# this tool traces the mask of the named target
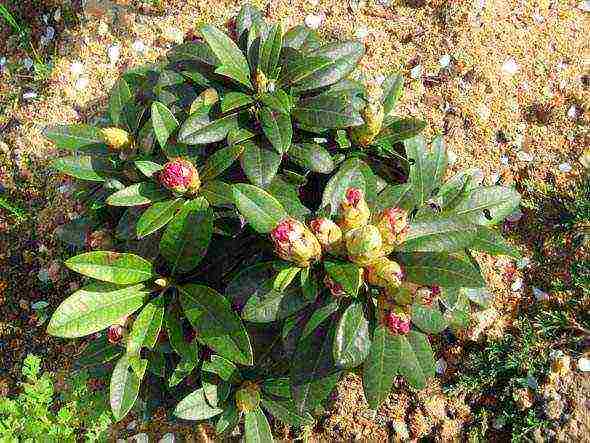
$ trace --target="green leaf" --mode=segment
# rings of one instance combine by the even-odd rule
[[[244,433],[245,443],[268,443],[274,441],[268,420],[259,406],[254,411],[245,413],[244,420]]]
[[[198,351],[198,347],[196,344],[187,342],[185,339],[183,328],[178,310],[171,305],[170,304],[165,316],[165,321],[166,329],[170,345],[174,351],[180,355],[183,361],[187,361],[183,365],[187,367],[189,374],[199,361]],[[194,366],[190,367],[187,362],[192,362]],[[178,366],[179,368],[181,366],[182,360]]]
[[[139,256],[129,253],[120,253],[109,251],[93,251],[86,253],[80,254],[69,259],[64,263],[68,268],[83,275],[100,280],[121,285],[133,284],[145,281],[155,277],[156,274],[151,263]]]
[[[464,217],[473,223],[488,226],[492,226],[501,222],[518,208],[521,198],[518,192],[511,188],[500,186],[490,186],[473,189],[465,200],[463,200],[450,212]]]
[[[393,336],[385,325],[379,325],[375,330],[369,354],[364,364],[363,375],[363,386],[366,399],[371,409],[377,409],[380,404],[387,398],[393,385],[394,378],[398,371],[401,355],[400,340],[398,336]]]
[[[144,182],[131,185],[109,196],[106,201],[110,206],[137,206],[144,205],[164,200],[170,197],[170,193],[161,188],[157,183],[151,182]]]
[[[480,183],[483,178],[483,170],[476,168],[472,168],[460,172],[443,184],[437,194],[438,203],[439,203],[443,211],[449,211],[462,201],[467,199],[471,191],[479,187]]]
[[[475,239],[477,234],[477,228],[474,224],[467,223],[461,218],[451,216],[438,218],[414,221],[410,223],[407,238],[401,246],[401,250],[405,252],[450,252],[462,249],[471,245]]]
[[[119,421],[124,418],[133,406],[138,396],[141,381],[137,376],[134,371],[130,370],[130,365],[129,356],[125,355],[116,363],[111,376],[110,385],[110,404],[115,420]]]
[[[287,288],[302,269],[299,267],[289,265],[282,269],[281,269],[274,279],[273,284],[273,289],[281,292],[287,289]]]
[[[446,253],[430,253],[403,253],[399,255],[403,270],[405,271],[407,280],[414,283],[431,286],[437,285],[444,287],[472,287],[474,288],[486,286],[479,270],[472,264],[468,261],[457,256]]]
[[[363,162],[356,158],[351,158],[343,163],[338,171],[328,182],[324,189],[321,207],[330,209],[330,214],[335,215],[339,209],[341,203],[345,197],[346,192],[349,187],[355,187],[361,189],[364,193],[365,197],[369,202],[374,199],[375,193],[375,178],[370,168]]]
[[[369,323],[365,316],[362,302],[358,301],[354,301],[348,307],[342,315],[337,325],[333,349],[335,364],[342,369],[350,369],[360,365],[369,354],[371,343],[369,332]]]
[[[271,195],[281,202],[285,210],[290,216],[299,220],[304,220],[305,218],[311,211],[301,203],[299,196],[298,187],[293,185],[280,176],[276,176],[274,180],[271,183],[267,190]]]
[[[151,234],[167,224],[175,215],[184,203],[184,199],[179,198],[161,202],[156,202],[145,211],[142,214],[136,224],[136,233],[139,240]]]
[[[406,336],[398,335],[400,342],[400,355],[399,372],[408,382],[414,389],[421,389],[425,388],[427,379],[434,376],[435,372],[435,367],[432,349],[426,336],[416,331],[411,331]]]
[[[280,203],[267,192],[255,186],[244,184],[235,184],[233,188],[234,201],[240,213],[252,227],[255,230],[260,233],[268,233],[274,229],[280,221],[287,217],[287,213]]]
[[[221,112],[226,113],[243,107],[248,106],[254,103],[253,97],[247,94],[240,92],[235,91],[231,91],[224,95],[221,101]]]
[[[327,66],[312,73],[293,87],[295,92],[302,92],[322,88],[336,83],[350,74],[354,69],[364,54],[364,47],[362,43],[353,41],[335,43],[329,44],[309,53],[309,57],[324,57],[330,59],[331,63]]]
[[[446,309],[444,316],[445,319],[453,329],[464,329],[469,326],[471,314],[469,300],[465,293],[467,288],[441,288],[441,295],[440,300]]]
[[[229,383],[234,384],[239,383],[241,379],[240,372],[234,363],[218,355],[212,355],[209,360],[204,360],[202,367],[202,371],[209,372],[217,375],[221,379]]]
[[[383,92],[383,103],[384,111],[385,115],[389,115],[395,108],[398,101],[403,94],[404,80],[403,76],[399,75],[390,75],[384,82],[382,86]]]
[[[114,171],[113,164],[109,161],[90,156],[86,156],[75,156],[58,158],[52,161],[51,165],[53,169],[70,176],[83,180],[101,182],[103,182],[111,176]]]
[[[427,124],[425,121],[414,118],[396,118],[389,121],[385,120],[383,124],[384,128],[376,138],[373,144],[387,147],[391,147],[397,143],[402,142],[417,136],[426,128]]]
[[[414,208],[415,204],[412,192],[412,185],[408,183],[397,185],[387,185],[379,194],[376,200],[375,207],[375,211],[381,211],[387,208],[393,208],[398,207],[410,211]]]
[[[200,197],[185,204],[166,229],[160,241],[160,251],[162,255],[170,264],[172,274],[189,272],[198,265],[206,254],[213,232],[213,212],[204,199]]]
[[[176,386],[181,383],[184,379],[192,373],[198,364],[199,360],[195,352],[195,356],[183,356],[178,364],[177,364],[168,380],[168,388],[172,388]]]
[[[314,331],[329,317],[339,309],[339,305],[337,301],[333,300],[329,300],[322,306],[315,309],[310,317],[306,323],[301,336],[303,338],[308,336]]]
[[[188,68],[196,67],[194,69],[201,69],[205,67],[210,69],[216,66],[220,63],[218,59],[206,43],[198,41],[194,41],[192,42],[186,42],[177,46],[170,51],[167,56],[170,62]],[[208,87],[208,84],[201,86]]]
[[[213,206],[228,206],[234,203],[233,187],[227,183],[217,180],[212,180],[205,183],[200,189],[200,194]]]
[[[411,164],[409,176],[409,182],[412,184],[414,197],[418,206],[424,205],[431,195],[434,189],[440,186],[440,182],[447,165],[447,160],[446,151],[440,137],[435,140],[432,152],[428,151],[423,138],[418,136],[405,141],[406,154]]]
[[[364,122],[358,110],[355,109],[352,103],[345,94],[333,93],[335,94],[314,96],[302,99],[293,110],[292,115],[301,124],[312,127],[336,129],[362,125]]]
[[[237,145],[254,138],[258,135],[254,132],[253,132],[246,128],[242,128],[238,127],[230,130],[227,137],[227,141],[228,145]]]
[[[47,333],[54,336],[66,338],[82,337],[102,330],[114,324],[124,316],[133,313],[142,306],[150,291],[142,284],[130,286],[119,286],[111,283],[93,282],[76,291],[61,303],[54,313],[47,327]]]
[[[89,342],[80,355],[78,355],[75,364],[75,369],[86,369],[104,364],[122,355],[122,349],[109,342],[105,333],[102,336]]]
[[[200,388],[188,395],[179,402],[174,411],[174,415],[179,418],[187,420],[192,420],[196,421],[201,420],[205,420],[220,414],[224,411],[217,407],[210,406],[206,399],[205,395],[204,388]]]
[[[282,32],[280,24],[276,24],[271,26],[265,38],[264,39],[260,48],[260,57],[258,66],[265,74],[271,78],[276,78],[275,73],[279,62],[282,46]]]
[[[356,297],[362,282],[363,269],[353,263],[347,262],[341,262],[325,261],[324,264],[325,269],[328,274],[335,282],[340,284],[349,296]]]
[[[163,104],[156,101],[151,105],[151,116],[152,126],[159,144],[163,149],[166,145],[168,140],[173,132],[178,128],[179,124],[178,122],[170,110]]]
[[[163,165],[147,160],[137,160],[133,162],[138,169],[139,169],[142,174],[151,179],[155,174],[163,169]]]
[[[178,135],[178,141],[190,145],[198,145],[214,143],[221,141],[228,135],[229,131],[237,127],[237,114],[232,114],[216,119],[211,119],[209,112],[209,107],[205,106],[196,112],[190,115],[180,128]]]
[[[74,124],[72,125],[67,125],[47,127],[43,132],[44,136],[53,142],[58,149],[65,149],[81,153],[102,154],[107,154],[108,150],[99,128],[90,125],[80,124]]]
[[[198,340],[214,350],[223,357],[244,365],[253,365],[252,349],[248,335],[239,318],[233,311],[229,302],[219,293],[209,287],[193,284],[189,284],[179,287],[181,303],[185,314],[197,332]]]
[[[252,85],[249,78],[250,70],[245,57],[238,47],[229,37],[219,30],[209,25],[205,25],[200,28],[201,34],[221,63],[222,65],[216,69],[216,73],[227,76],[251,89]]]
[[[317,32],[303,25],[297,25],[286,32],[283,39],[283,48],[290,48],[305,51],[316,49],[320,47],[321,38]]]
[[[503,238],[499,231],[483,226],[477,226],[477,233],[472,243],[467,247],[470,249],[485,252],[492,255],[506,255],[518,259],[522,258],[520,252],[507,243]]]
[[[299,340],[292,362],[290,373],[292,395],[299,412],[312,412],[321,405],[334,388],[339,378],[340,372],[336,370],[333,358],[332,346],[334,341],[334,328],[327,324],[315,333]]]
[[[253,141],[248,141],[243,144],[244,149],[241,155],[241,165],[244,172],[252,184],[263,188],[269,186],[277,173],[282,159],[281,155],[272,150],[268,149]]]
[[[297,312],[311,302],[302,297],[299,287],[290,287],[283,291],[274,289],[274,280],[270,279],[262,283],[259,289],[248,300],[242,311],[242,318],[247,321],[257,323],[268,323],[284,319]]]
[[[264,133],[278,154],[282,154],[288,151],[291,144],[293,133],[290,115],[274,110],[264,106],[259,112],[260,123],[261,123]]]
[[[132,355],[139,355],[141,348],[145,347],[153,349],[157,341],[162,325],[164,313],[164,301],[161,296],[156,299],[146,304],[134,321],[127,343],[127,354]]]
[[[245,37],[247,37],[247,31],[250,31],[252,27],[261,23],[262,21],[262,15],[260,10],[249,3],[245,3],[241,8],[236,19],[236,31],[240,44]]]
[[[432,334],[437,334],[443,331],[448,325],[438,307],[439,306],[426,306],[416,301],[412,306],[411,309],[412,322],[425,333]]]
[[[311,426],[314,422],[313,418],[308,412],[301,413],[298,411],[294,403],[291,399],[274,399],[263,395],[262,400],[262,406],[276,419],[278,419],[284,423],[295,426]]]
[[[290,381],[288,377],[282,377],[280,378],[273,378],[264,380],[261,387],[263,395],[270,396],[273,398],[277,397],[291,399]]]
[[[286,65],[283,66],[280,80],[282,85],[293,85],[304,80],[320,70],[329,66],[332,62],[328,57],[309,57],[298,53],[298,55],[293,57],[288,60]]]
[[[223,434],[229,434],[238,425],[240,418],[240,414],[235,404],[230,402],[225,408],[223,412],[219,416],[218,420],[215,427],[216,434],[220,435]]]
[[[300,144],[292,144],[289,150],[289,158],[302,167],[321,174],[328,174],[332,172],[335,166],[333,159],[329,152],[324,148],[318,144],[314,143],[304,143]]]
[[[133,124],[135,118],[134,114],[136,111],[134,110],[135,106],[133,95],[129,86],[125,79],[121,78],[115,85],[112,90],[109,97],[109,113],[111,121],[114,126],[125,126],[133,132],[136,129]]]

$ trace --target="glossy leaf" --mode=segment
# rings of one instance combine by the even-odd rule
[[[415,204],[412,192],[412,185],[408,183],[397,185],[387,185],[379,194],[376,199],[375,206],[375,211],[381,211],[387,208],[393,208],[398,207],[409,211],[413,208]]]
[[[281,176],[276,176],[266,190],[279,201],[280,201],[287,213],[292,217],[303,221],[307,215],[311,212],[301,201],[299,197],[299,188],[296,186],[288,182]]]
[[[352,103],[345,94],[333,93],[335,94],[314,96],[300,100],[292,112],[293,117],[300,123],[306,126],[324,128],[346,128],[352,126],[362,125],[364,122],[358,110],[354,108]]]
[[[161,188],[157,183],[151,182],[144,182],[131,185],[109,196],[106,201],[110,206],[137,206],[149,204],[164,200],[170,197],[170,193]]]
[[[259,116],[263,131],[275,150],[280,154],[287,152],[291,144],[293,133],[290,116],[288,114],[271,109],[267,107],[263,107],[259,112]]]
[[[162,326],[164,314],[164,301],[161,296],[145,305],[134,321],[127,343],[127,354],[132,355],[139,355],[141,348],[146,347],[152,350],[157,341]]]
[[[144,212],[142,214],[136,224],[136,230],[137,238],[140,239],[151,234],[167,224],[175,215],[184,203],[184,199],[180,198],[155,203]]]
[[[125,126],[132,131],[136,129],[133,125],[133,118],[134,98],[130,88],[126,80],[122,78],[115,85],[112,90],[110,95],[108,108],[111,121],[114,126]]]
[[[243,145],[234,145],[219,150],[209,156],[203,168],[200,172],[200,177],[203,182],[213,179],[221,174],[232,165],[235,160],[240,156],[244,149]]]
[[[267,396],[262,396],[262,407],[268,411],[275,419],[278,419],[284,423],[295,426],[311,426],[314,422],[313,416],[306,412],[302,413],[298,411],[294,402],[290,399],[279,399],[271,398]]]
[[[137,160],[133,162],[138,169],[139,169],[142,174],[147,177],[150,178],[157,174],[157,173],[163,169],[163,165],[147,160]]]
[[[271,26],[260,48],[260,52],[259,67],[265,74],[271,78],[275,78],[275,73],[279,62],[282,46],[282,31],[280,23]]]
[[[65,149],[82,153],[103,154],[108,153],[108,149],[100,132],[100,128],[84,124],[74,124],[70,125],[54,126],[45,128],[43,132],[44,136],[53,142],[58,149]]]
[[[174,411],[174,415],[179,418],[187,420],[205,420],[220,414],[223,412],[223,409],[211,406],[207,401],[205,395],[204,388],[200,388],[185,397],[179,402]]]
[[[425,121],[414,118],[395,118],[389,121],[384,121],[384,128],[376,138],[374,144],[388,147],[392,147],[394,144],[399,143],[417,136],[426,128],[427,124]]]
[[[230,130],[237,127],[237,118],[236,114],[229,115],[216,119],[211,119],[207,107],[206,107],[190,115],[181,127],[178,134],[178,141],[190,145],[198,145],[214,143],[223,140],[228,134]]]
[[[329,152],[323,147],[318,144],[312,143],[304,143],[300,144],[293,144],[289,150],[289,158],[304,168],[318,173],[327,174],[331,173],[335,166],[333,159]]]
[[[115,420],[119,421],[124,418],[133,406],[138,396],[141,381],[134,372],[130,368],[130,364],[129,357],[125,355],[116,363],[111,376],[110,385],[110,404]]]
[[[270,185],[277,173],[282,159],[281,155],[272,150],[252,141],[248,141],[243,144],[244,149],[241,155],[241,165],[244,172],[252,184],[264,188]]]
[[[412,306],[411,309],[412,322],[420,329],[427,334],[437,334],[443,331],[448,325],[439,309],[437,305],[430,306],[426,306],[416,301]]]
[[[398,372],[401,357],[400,352],[400,340],[395,336],[383,325],[379,325],[375,330],[369,354],[364,363],[363,376],[363,386],[366,399],[371,409],[375,409],[388,397],[393,385],[394,378]]]
[[[170,110],[163,104],[159,102],[153,102],[151,109],[151,116],[152,126],[159,144],[163,149],[166,145],[168,140],[173,132],[178,128],[179,124],[178,122]]]
[[[418,136],[405,141],[406,154],[411,164],[409,176],[409,181],[412,185],[413,192],[417,206],[422,206],[430,197],[434,189],[440,186],[440,182],[447,165],[447,160],[446,151],[442,143],[442,139],[437,138],[433,144],[433,150],[429,151],[422,137]]]
[[[399,255],[399,259],[406,274],[407,280],[414,283],[431,286],[454,287],[472,287],[474,288],[483,287],[485,284],[480,272],[472,263],[455,255],[444,253],[404,253]]]
[[[197,332],[198,340],[214,350],[223,357],[235,362],[245,365],[253,365],[252,349],[248,335],[241,321],[233,311],[228,301],[220,294],[214,290],[205,286],[190,284],[179,287],[181,303],[185,314]]]
[[[324,321],[339,309],[339,305],[337,301],[333,300],[329,300],[322,306],[315,309],[307,321],[301,335],[302,338],[309,336],[309,334],[313,333]]]
[[[344,290],[349,296],[356,297],[362,283],[363,269],[353,263],[347,262],[324,261],[324,266],[327,273],[335,282],[341,285]]]
[[[64,263],[67,267],[83,275],[104,281],[122,285],[133,284],[145,281],[152,278],[156,275],[153,269],[153,265],[148,261],[139,256],[128,253],[120,253],[109,251],[93,251],[86,253],[80,254],[71,258]]]
[[[489,186],[474,189],[465,200],[461,201],[455,208],[451,210],[451,213],[464,217],[474,223],[487,226],[491,226],[500,223],[517,209],[520,203],[520,195],[512,188],[500,186]]]
[[[426,336],[416,331],[411,331],[406,336],[399,335],[400,345],[400,357],[399,372],[408,382],[414,389],[422,389],[426,387],[427,379],[434,376],[435,372],[435,367],[432,349]]]
[[[228,360],[218,355],[212,355],[209,360],[204,361],[202,367],[203,371],[215,374],[222,380],[236,385],[240,380],[241,376],[239,371],[235,364]]]
[[[359,188],[364,192],[365,198],[369,201],[373,200],[375,196],[375,181],[374,176],[370,168],[363,162],[355,157],[343,163],[338,171],[328,182],[324,189],[321,207],[330,209],[331,216],[336,214],[348,188],[353,187]]]
[[[382,86],[383,92],[383,106],[385,115],[389,115],[395,108],[398,101],[403,94],[404,80],[403,76],[399,75],[392,75],[386,78]]]
[[[468,247],[473,250],[482,251],[492,255],[504,255],[519,259],[521,258],[521,254],[504,240],[500,232],[494,229],[483,226],[477,226],[477,232],[473,242]]]
[[[111,283],[97,282],[92,282],[75,292],[60,304],[52,316],[47,328],[47,333],[54,336],[68,338],[82,337],[102,330],[117,322],[123,316],[133,313],[142,306],[150,291],[142,284],[130,286],[119,286]]]
[[[252,104],[254,101],[253,97],[247,94],[240,92],[232,91],[225,94],[221,100],[221,109],[222,113],[226,113]]]
[[[267,323],[280,320],[285,318],[300,310],[310,302],[301,296],[300,289],[294,286],[281,291],[274,289],[274,280],[263,281],[259,289],[248,299],[242,311],[242,318],[247,321],[257,323]]]
[[[229,434],[238,425],[240,418],[240,414],[235,404],[230,402],[225,408],[221,414],[220,414],[215,427],[215,432],[219,435],[225,434]]]
[[[362,301],[355,301],[346,308],[339,321],[336,328],[334,345],[333,347],[334,359],[337,366],[344,369],[351,369],[361,364],[365,359],[369,353],[371,345],[371,341],[369,333],[369,323],[365,316]]]
[[[232,205],[234,202],[233,187],[225,182],[218,180],[212,180],[205,183],[200,189],[200,194],[213,206],[223,206]]]
[[[267,192],[254,186],[246,184],[237,184],[233,186],[234,201],[241,214],[252,227],[255,230],[260,233],[267,233],[273,230],[281,220],[283,220],[287,215],[286,211],[279,202]]]
[[[268,443],[274,441],[268,420],[259,406],[254,411],[245,413],[244,418],[244,437],[245,443]]]
[[[52,168],[64,174],[83,180],[101,182],[103,182],[113,174],[114,170],[112,163],[107,160],[104,160],[89,156],[69,156],[55,159],[51,164]]]
[[[401,246],[401,250],[405,252],[450,252],[462,249],[471,245],[474,241],[477,235],[477,226],[466,222],[463,219],[455,217],[446,217],[442,217],[410,222],[408,233],[405,241]]]

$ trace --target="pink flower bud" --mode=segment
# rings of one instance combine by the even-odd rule
[[[397,287],[401,285],[404,274],[399,264],[383,256],[365,268],[366,270],[365,276],[369,284],[384,288]]]
[[[120,324],[115,324],[110,326],[107,332],[107,338],[110,344],[116,344],[120,342],[123,336],[123,328]]]
[[[378,216],[376,226],[379,228],[383,241],[385,247],[389,254],[398,245],[404,242],[407,236],[408,228],[407,212],[406,210],[396,207],[394,208],[388,208],[382,211]]]
[[[364,198],[362,190],[355,188],[348,188],[346,192],[345,197],[340,206],[340,216],[339,225],[344,232],[366,225],[368,223],[370,216],[370,211]]]
[[[165,164],[162,170],[158,173],[158,178],[161,184],[171,191],[181,194],[195,194],[198,190],[201,184],[198,172],[194,165],[190,161],[182,159],[176,159]]]
[[[366,225],[348,231],[345,236],[345,243],[348,256],[351,261],[361,266],[365,266],[370,264],[381,257],[385,255],[383,251],[381,236],[378,229],[374,226],[370,225]]]
[[[334,222],[326,218],[318,218],[310,221],[310,229],[317,239],[325,252],[330,252],[336,254],[342,252],[342,231]]]
[[[292,262],[301,267],[307,267],[313,262],[319,260],[321,256],[321,246],[316,238],[304,224],[293,218],[286,218],[280,222],[270,235],[275,247],[276,254],[284,260]]]
[[[390,311],[386,316],[384,320],[385,324],[392,334],[396,335],[401,334],[406,335],[410,330],[410,321],[402,316]]]

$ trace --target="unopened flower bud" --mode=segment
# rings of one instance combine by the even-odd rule
[[[168,286],[168,280],[164,278],[159,278],[154,281],[154,282],[156,285],[162,288],[167,288]]]
[[[260,403],[261,397],[260,393],[260,389],[258,385],[249,381],[245,381],[240,387],[236,393],[235,396],[236,405],[239,411],[246,413],[254,411]]]
[[[255,75],[255,83],[257,90],[258,93],[264,93],[268,92],[269,81],[265,74],[264,73],[260,68],[257,68]]]
[[[122,340],[123,336],[123,326],[119,324],[114,324],[109,327],[107,333],[107,338],[110,344],[116,344],[118,343]]]
[[[396,313],[391,311],[386,315],[384,320],[385,324],[392,334],[397,335],[402,334],[404,335],[410,332],[410,320],[406,318],[406,316],[400,313]]]
[[[198,190],[201,184],[198,172],[194,165],[190,161],[182,159],[176,159],[165,164],[163,168],[158,174],[158,179],[161,184],[171,191],[181,194],[195,194]]]
[[[339,225],[344,232],[366,225],[368,223],[370,216],[370,211],[364,198],[362,190],[355,188],[349,188],[346,192],[345,197],[340,206],[340,216]]]
[[[103,139],[107,145],[110,150],[118,152],[125,151],[131,147],[132,143],[132,139],[131,134],[124,130],[118,128],[113,127],[109,128],[104,128],[100,130]]]
[[[382,257],[366,267],[366,274],[367,282],[372,285],[382,287],[382,288],[397,287],[401,285],[404,275],[402,270],[398,263],[385,257]]]
[[[328,275],[326,275],[324,279],[324,283],[326,287],[330,290],[331,295],[336,298],[339,298],[345,296],[346,294],[342,285],[336,282]]]
[[[377,217],[376,226],[378,227],[381,234],[384,246],[387,254],[391,253],[395,247],[399,245],[405,241],[409,227],[408,226],[408,213],[403,209],[395,207],[396,208],[388,208],[382,211]]]
[[[379,230],[374,226],[370,225],[366,225],[348,231],[345,236],[345,240],[348,256],[350,260],[359,265],[364,266],[368,265],[380,258],[384,256],[381,237]]]
[[[283,259],[292,262],[301,267],[307,267],[313,262],[319,260],[321,256],[321,247],[317,239],[305,225],[297,220],[292,218],[286,218],[279,223],[276,228],[271,231],[271,238],[274,244],[277,255]]]
[[[325,252],[337,254],[341,253],[343,248],[342,236],[342,232],[338,225],[329,219],[323,217],[315,219],[310,222],[310,229],[317,239]]]
[[[371,102],[360,112],[364,120],[364,124],[363,125],[351,128],[351,137],[354,142],[363,147],[371,144],[376,137],[381,131],[384,118],[384,110],[383,105],[379,102]]]

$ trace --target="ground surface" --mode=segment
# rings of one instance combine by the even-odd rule
[[[583,11],[588,2],[573,0],[425,0],[419,1],[272,0],[257,2],[270,20],[283,21],[287,26],[320,20],[323,34],[341,39],[360,38],[368,50],[361,67],[363,80],[380,82],[380,76],[396,71],[405,74],[407,87],[399,112],[428,120],[428,134],[442,132],[456,162],[452,168],[480,167],[484,182],[514,184],[525,192],[529,183],[550,183],[563,190],[580,174],[579,155],[590,143],[590,13]],[[122,71],[155,59],[175,43],[192,34],[200,22],[212,22],[222,27],[239,10],[240,1],[216,0],[164,0],[164,11],[133,0],[89,0],[79,23],[63,26],[64,18],[54,15],[60,8],[47,6],[47,23],[41,18],[36,23],[34,42],[45,35],[48,24],[58,31],[49,44],[54,67],[46,80],[38,80],[26,66],[28,53],[6,38],[1,39],[0,56],[8,57],[0,75],[0,196],[14,204],[13,210],[0,209],[0,389],[13,388],[18,365],[29,351],[44,355],[50,368],[66,369],[76,346],[47,337],[39,320],[43,313],[33,308],[35,302],[48,301],[48,313],[77,285],[61,263],[70,254],[59,240],[60,226],[80,212],[67,181],[46,169],[47,162],[59,153],[40,136],[43,126],[92,120],[104,107],[108,92]],[[464,395],[443,395],[441,385],[461,370],[463,348],[474,341],[503,336],[523,304],[537,303],[539,282],[529,279],[534,262],[515,265],[507,259],[480,257],[495,298],[494,307],[481,314],[479,323],[455,345],[439,353],[447,370],[429,392],[415,395],[401,387],[377,413],[367,410],[357,376],[349,375],[340,385],[318,432],[329,438],[376,438],[431,435],[443,441],[463,434],[475,418]],[[583,397],[589,395],[588,376],[576,371],[562,389],[569,416],[563,419],[559,438],[567,441],[574,435],[565,431],[574,425],[578,440],[590,440],[590,425]],[[531,211],[507,226],[526,256],[533,255],[528,248],[538,237],[518,235],[530,222]]]

